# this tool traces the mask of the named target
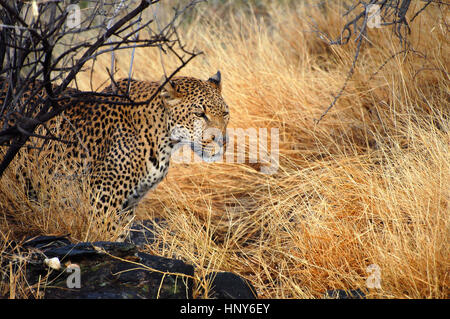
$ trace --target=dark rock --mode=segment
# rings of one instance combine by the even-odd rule
[[[100,259],[107,258],[111,255],[118,257],[123,257],[132,255],[138,252],[136,248],[132,243],[110,242],[87,242],[85,243],[71,244],[66,246],[56,247],[52,246],[42,250],[48,258],[58,257],[62,262],[66,260],[74,261],[78,261],[86,259]]]
[[[12,262],[14,271],[23,271],[23,263],[26,262],[26,280],[31,285],[36,284],[39,279],[46,278],[40,285],[40,289],[45,292],[44,298],[51,299],[74,299],[85,298],[90,299],[107,298],[111,299],[134,298],[192,298],[193,277],[194,271],[193,266],[187,264],[180,260],[170,259],[138,252],[136,246],[131,243],[107,242],[100,242],[68,244],[66,240],[59,237],[45,236],[26,241],[26,248],[24,244],[18,248],[14,248],[14,255],[8,254],[8,258],[1,258],[5,263]],[[60,263],[60,269],[51,269],[45,263],[45,259],[57,257]],[[2,277],[1,280],[10,281],[7,277]]]
[[[139,247],[156,242],[154,229],[155,225],[162,225],[160,220],[154,221],[144,221],[133,225],[131,234],[126,242],[87,242],[74,244],[69,241],[66,236],[42,236],[31,238],[22,243],[8,242],[5,250],[0,257],[1,268],[10,267],[14,276],[16,272],[22,274],[26,268],[25,277],[29,286],[33,286],[40,280],[40,291],[44,291],[44,298],[51,299],[82,299],[165,298],[192,298],[194,269],[192,265],[187,264],[180,260],[155,256],[138,251]],[[208,274],[208,278],[212,280],[211,298],[243,298],[252,299],[256,297],[255,289],[244,279],[234,274],[226,272]],[[0,280],[9,282],[10,271],[0,273]],[[47,264],[50,258],[58,258],[51,269]]]
[[[180,298],[184,299],[192,298],[192,277],[194,273],[193,267],[179,260],[169,259],[138,252],[134,258],[120,259],[112,258],[101,260],[83,260],[79,263],[80,269],[80,288],[67,289],[67,280],[71,273],[59,272],[58,277],[45,292],[45,298],[52,299],[101,299],[105,298],[112,299],[133,299]]]
[[[256,299],[257,297],[256,289],[249,282],[243,278],[235,274],[228,272],[214,272],[207,275],[206,279],[213,278],[211,288],[209,295],[210,298],[219,299]]]
[[[349,290],[335,289],[337,290],[327,290],[324,296],[324,298],[329,299],[365,299],[365,294],[361,289]]]
[[[32,248],[43,249],[53,247],[60,247],[68,245],[72,244],[71,243],[68,238],[68,234],[63,236],[40,236],[31,238],[26,240],[22,245],[22,247],[27,248]]]
[[[155,239],[154,228],[154,223],[158,223],[160,221],[156,218],[155,221],[149,220],[135,221],[130,228],[130,232],[126,242],[130,242],[139,247],[149,244],[153,243]]]
[[[22,242],[10,241],[6,242],[5,248],[4,252],[11,254],[19,254],[24,251],[27,251],[31,249],[42,249],[54,247],[59,247],[71,244],[71,243],[67,238],[68,234],[63,236],[36,236],[25,239],[26,240]]]

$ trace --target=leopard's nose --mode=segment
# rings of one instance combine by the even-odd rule
[[[220,134],[212,133],[210,135],[209,133],[208,140],[210,142],[220,143],[219,142],[220,138]]]
[[[218,145],[223,146],[224,144],[224,137],[222,133],[219,129],[216,128],[212,128],[205,132],[205,137],[207,138],[203,139],[209,143],[214,143]]]

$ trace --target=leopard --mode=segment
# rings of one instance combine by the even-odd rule
[[[230,118],[229,108],[222,95],[222,86],[221,71],[205,80],[188,76],[164,77],[159,81],[149,81],[127,78],[116,81],[101,91],[101,101],[91,98],[91,94],[75,89],[68,89],[77,96],[76,102],[68,103],[62,113],[46,123],[46,129],[67,142],[62,149],[60,141],[46,140],[46,147],[49,151],[50,160],[72,170],[88,174],[92,201],[98,215],[113,211],[116,218],[108,221],[107,230],[115,233],[119,227],[123,229],[117,241],[124,241],[129,231],[125,225],[129,225],[135,214],[135,209],[148,192],[154,189],[168,174],[171,156],[178,148],[187,145],[206,162],[216,161],[223,153],[227,143],[226,130]]]

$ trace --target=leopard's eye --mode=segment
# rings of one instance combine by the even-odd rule
[[[206,116],[204,112],[202,111],[195,111],[197,112],[193,112],[195,116],[196,115],[198,117],[205,117]]]
[[[206,121],[210,121],[209,120],[205,112],[203,111],[196,111],[195,110],[194,115],[200,118],[202,118]]]

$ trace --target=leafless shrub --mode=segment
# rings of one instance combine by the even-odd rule
[[[317,29],[315,31],[319,33],[320,37],[326,41],[329,45],[346,45],[353,37],[356,47],[352,64],[342,87],[334,97],[333,101],[321,115],[316,122],[318,124],[329,111],[334,106],[345,90],[349,81],[353,75],[362,45],[370,40],[367,32],[369,27],[384,27],[388,26],[392,28],[393,34],[397,37],[402,48],[399,52],[393,54],[391,58],[399,54],[406,54],[410,52],[421,54],[412,48],[408,40],[408,36],[411,32],[410,24],[431,4],[440,5],[449,5],[450,3],[438,0],[422,0],[423,4],[419,10],[415,12],[408,21],[407,15],[411,10],[411,0],[375,0],[365,1],[357,0],[354,4],[347,8],[343,15],[345,17],[349,17],[354,14],[353,18],[349,18],[348,22],[344,26],[340,34],[336,39],[332,39],[326,34]],[[382,67],[388,62],[386,60]]]
[[[142,14],[151,7],[159,5],[159,0],[115,0],[81,1],[72,4],[64,0],[47,0],[13,1],[0,0],[0,146],[5,148],[0,166],[0,177],[22,146],[26,144],[30,137],[61,140],[60,137],[51,135],[44,123],[58,115],[68,106],[86,98],[101,101],[105,94],[98,93],[91,83],[91,93],[82,92],[68,87],[73,82],[77,88],[76,77],[89,61],[94,64],[97,57],[103,54],[111,54],[110,80],[114,84],[114,52],[118,50],[134,49],[141,47],[152,47],[166,54],[173,54],[178,58],[179,67],[165,77],[169,80],[200,52],[187,51],[177,31],[177,27],[185,12],[202,0],[190,0],[187,5],[174,8],[173,14],[167,23],[161,24],[157,16]],[[45,128],[45,134],[36,134],[36,129],[41,126]],[[127,92],[115,92],[123,96]]]

